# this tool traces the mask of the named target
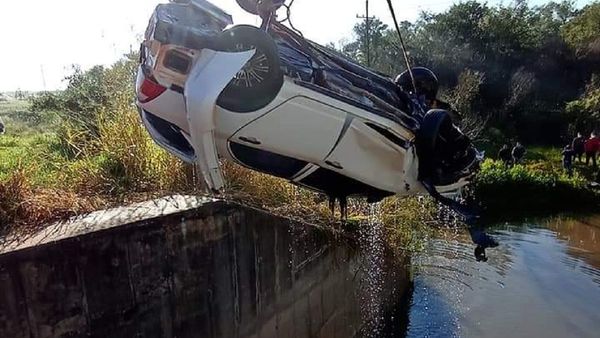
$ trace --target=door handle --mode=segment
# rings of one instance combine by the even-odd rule
[[[255,145],[261,145],[261,142],[257,139],[253,137],[247,137],[241,136],[243,137],[239,137],[239,138],[241,141]]]

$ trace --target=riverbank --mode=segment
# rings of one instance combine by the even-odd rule
[[[108,118],[101,114],[96,122],[99,135],[91,139],[82,139],[76,128],[52,123],[42,115],[35,119],[36,125],[23,120],[18,120],[18,116],[32,116],[36,113],[23,113],[29,107],[27,102],[13,103],[1,109],[5,119],[20,122],[18,129],[9,129],[7,134],[0,137],[0,195],[4,197],[0,202],[0,231],[4,233],[15,231],[32,231],[39,226],[88,212],[174,194],[202,194],[202,187],[193,168],[178,161],[153,144],[137,120],[137,114],[132,107],[123,105]],[[541,214],[593,210],[598,207],[600,200],[599,194],[587,188],[587,182],[593,171],[578,164],[574,177],[569,178],[561,167],[559,150],[541,148],[529,149],[525,164],[508,168],[497,162],[487,160],[472,185],[470,199],[481,207],[483,216],[494,218],[517,218]],[[337,230],[341,228],[338,219],[330,214],[327,201],[323,196],[292,185],[283,180],[254,172],[231,163],[223,163],[228,184],[226,198],[266,210],[272,213]],[[388,198],[375,212],[385,226],[387,239],[400,250],[418,250],[430,233],[430,225],[437,222],[437,205],[429,199],[417,198],[402,199]],[[351,219],[360,220],[374,216],[370,206],[364,200],[352,200],[349,209]],[[45,125],[43,133],[37,128],[40,124]]]
[[[531,148],[523,164],[507,167],[503,163],[489,159],[484,162],[471,188],[471,201],[483,209],[483,213],[486,217],[498,219],[511,219],[563,213],[568,212],[590,212],[597,211],[600,206],[600,191],[592,189],[588,186],[595,176],[595,171],[591,166],[587,166],[583,163],[576,163],[573,177],[569,176],[562,166],[560,150],[548,148]]]
[[[115,86],[136,65],[133,59],[105,71],[103,90],[107,100],[102,107],[91,106],[83,122],[78,114],[51,111],[57,98],[47,93],[31,101],[13,101],[0,103],[0,115],[7,124],[7,134],[0,136],[0,213],[0,234],[15,231],[32,231],[45,224],[89,212],[174,194],[203,195],[202,183],[194,168],[179,161],[155,145],[139,122],[138,113],[130,103],[131,95]],[[520,217],[550,212],[587,211],[598,206],[599,194],[586,188],[589,172],[578,166],[575,177],[569,178],[561,167],[559,151],[530,148],[525,165],[508,169],[496,162],[486,161],[472,186],[470,199],[480,206],[484,215],[495,217]],[[224,198],[244,203],[276,214],[314,224],[336,231],[342,227],[337,218],[331,215],[324,196],[290,184],[284,180],[260,174],[231,163],[223,163],[228,185]],[[351,219],[378,218],[385,226],[387,239],[400,250],[418,250],[429,234],[430,225],[437,222],[437,205],[429,198],[388,198],[375,211],[363,200],[350,200],[349,211]],[[83,103],[76,101],[71,103],[86,108]]]
[[[99,137],[83,142],[76,142],[80,134],[64,129],[65,125],[51,125],[42,133],[24,120],[20,129],[8,129],[8,133],[0,138],[0,235],[14,233],[25,234],[34,232],[53,222],[94,211],[148,200],[174,194],[204,195],[202,186],[194,169],[178,161],[155,145],[139,123],[134,109],[127,107],[121,110],[110,120],[100,120]],[[294,186],[281,179],[257,173],[232,163],[224,163],[223,167],[228,185],[223,198],[238,202],[282,216],[319,226],[333,233],[342,234],[353,229],[342,229],[338,215],[332,217],[325,196]],[[428,234],[427,223],[435,219],[435,207],[431,201],[423,202],[416,198],[403,200],[392,198],[386,200],[372,216],[370,206],[363,200],[350,200],[349,216],[355,222],[362,222],[373,216],[385,224],[385,236],[395,249],[403,251],[419,250]],[[5,106],[4,114],[14,116],[10,107],[28,108],[26,101]],[[75,145],[79,152],[73,155]]]

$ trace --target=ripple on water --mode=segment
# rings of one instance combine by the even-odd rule
[[[600,302],[600,226],[562,220],[538,224],[512,225],[506,224],[495,227],[492,234],[500,241],[500,247],[488,250],[488,263],[476,262],[473,256],[473,246],[466,231],[449,230],[450,234],[442,234],[430,240],[423,252],[413,257],[412,262],[415,269],[415,286],[409,314],[408,337],[445,337],[470,336],[504,337],[508,331],[515,336],[533,336],[556,337],[571,336],[596,337],[600,315],[597,307]]]

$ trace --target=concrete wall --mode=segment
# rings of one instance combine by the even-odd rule
[[[386,258],[376,277],[363,268],[366,261],[352,246],[336,244],[318,229],[252,209],[219,201],[177,196],[124,208],[100,212],[71,222],[58,224],[28,238],[13,239],[0,248],[0,337],[345,337],[364,335],[372,331],[372,309],[364,312],[361,304],[366,300],[379,302],[382,313],[396,306],[396,301],[407,291],[408,277],[405,268]],[[365,295],[364,282],[380,279],[377,290]]]

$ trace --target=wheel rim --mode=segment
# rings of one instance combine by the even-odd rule
[[[235,76],[232,81],[233,85],[251,88],[261,84],[267,79],[271,69],[268,58],[265,53],[261,51],[254,46],[246,46],[242,44],[237,44],[233,49],[237,52],[246,51],[254,49],[256,51],[255,54]]]

